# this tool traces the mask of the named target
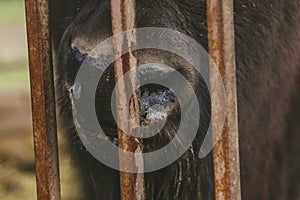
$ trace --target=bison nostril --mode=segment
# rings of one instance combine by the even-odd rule
[[[79,48],[74,45],[71,45],[71,52],[72,54],[79,63],[81,63],[86,59],[87,55],[86,53],[82,53]]]
[[[175,102],[176,98],[176,97],[172,90],[157,84],[149,84],[141,87],[141,115],[142,121],[157,120],[158,120],[167,116],[168,114],[168,110],[170,105]]]
[[[154,63],[150,63],[139,66],[138,70],[140,76],[141,82],[146,84],[141,87],[141,96],[140,100],[141,108],[141,120],[144,125],[151,121],[158,121],[165,120],[176,105],[176,99],[175,92],[170,88],[178,88],[178,84],[180,84],[176,81],[176,77],[177,71],[173,68],[169,67],[165,65]],[[172,87],[168,88],[164,86]]]

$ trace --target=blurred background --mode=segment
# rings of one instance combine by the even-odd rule
[[[26,29],[25,22],[25,13],[24,0],[0,0],[0,94],[0,200],[23,200],[36,199],[36,192],[35,173],[31,117],[29,74],[27,56]],[[66,199],[73,200],[80,199],[79,190],[74,183],[74,176],[73,171],[70,167],[70,160],[64,144],[62,138],[59,138],[61,188],[62,192],[62,199]]]

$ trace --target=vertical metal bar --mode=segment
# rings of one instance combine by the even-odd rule
[[[59,178],[58,159],[57,136],[55,108],[55,100],[52,62],[51,41],[50,37],[49,16],[49,2],[46,0],[25,0],[26,12],[27,32],[29,56],[30,76],[33,125],[34,143],[36,167],[37,193],[37,198],[41,200],[60,200],[60,187]]]
[[[114,47],[115,57],[114,66],[115,80],[116,82],[121,81],[120,78],[127,72],[131,70],[132,72],[131,77],[131,84],[124,81],[116,87],[116,104],[118,125],[122,124],[122,127],[126,127],[126,131],[118,128],[118,134],[119,148],[124,151],[135,152],[133,153],[142,155],[142,141],[127,134],[133,130],[129,122],[129,119],[140,123],[140,116],[139,93],[135,91],[130,101],[129,109],[126,105],[126,101],[128,94],[126,94],[126,88],[134,88],[138,80],[135,70],[136,72],[137,61],[130,50],[130,47],[136,43],[136,36],[134,31],[131,31],[126,37],[114,38]],[[112,33],[115,35],[135,28],[136,24],[135,19],[135,0],[111,0]],[[134,174],[120,171],[120,180],[121,200],[141,200],[145,199],[145,193],[144,178],[143,174]],[[121,166],[127,166],[124,168],[137,168],[137,162],[144,162],[141,160],[137,160],[133,157],[128,160],[124,158],[120,155],[119,161]],[[124,45],[129,48],[129,53],[125,55],[122,55]]]
[[[234,47],[234,30],[233,7],[233,0],[207,0],[207,7],[208,29],[209,48],[210,60],[211,61],[210,68],[212,70],[214,63],[218,68],[224,81],[226,94],[225,103],[225,111],[226,115],[225,124],[222,131],[221,138],[217,143],[213,150],[215,185],[215,199],[233,199],[237,200],[241,199],[240,184],[239,146],[238,143],[238,128],[237,105],[236,82],[235,54]],[[218,99],[212,94],[212,123],[213,139],[217,140],[218,133],[214,132],[214,124],[219,117],[218,110],[222,109]],[[211,78],[210,83],[212,92],[214,92],[214,85],[213,78]],[[210,77],[214,77],[212,73]]]

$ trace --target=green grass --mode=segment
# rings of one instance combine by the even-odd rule
[[[0,90],[17,89],[29,89],[29,70],[26,66],[26,64],[21,64],[18,66],[12,66],[8,68],[1,70],[0,71]]]
[[[29,89],[29,74],[26,60],[24,60],[24,55],[17,55],[16,52],[10,52],[18,57],[18,61],[16,61],[9,63],[8,62],[4,69],[0,67],[0,90],[21,89]],[[0,0],[0,29],[12,29],[16,27],[24,26],[25,20],[25,5],[24,0]],[[7,39],[11,40],[11,37],[1,34],[2,39]],[[21,37],[24,33],[20,33]],[[15,41],[9,41],[12,43]]]
[[[1,26],[5,25],[25,23],[25,9],[24,0],[0,0],[0,24]]]

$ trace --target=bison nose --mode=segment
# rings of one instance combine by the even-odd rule
[[[152,121],[163,120],[167,118],[175,104],[176,98],[176,97],[171,89],[162,86],[157,84],[149,84],[141,87],[141,121],[146,124],[147,124]]]
[[[71,47],[71,52],[74,57],[75,58],[77,62],[81,63],[86,59],[87,55],[86,53],[82,53],[78,47],[72,44]]]
[[[156,121],[165,120],[175,106],[176,101],[176,97],[172,89],[164,86],[163,83],[167,81],[169,86],[172,81],[176,84],[176,80],[172,80],[173,76],[172,76],[175,71],[171,68],[167,68],[159,65],[149,65],[147,66],[141,67],[138,69],[142,83],[144,80],[147,84],[143,85],[140,89],[141,93],[140,101],[141,107],[141,120],[143,124],[147,124],[152,121]]]

